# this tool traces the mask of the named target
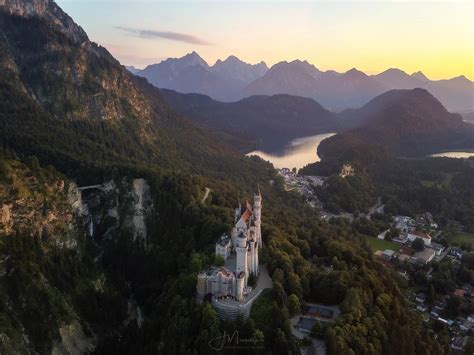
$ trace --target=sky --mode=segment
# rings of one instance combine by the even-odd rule
[[[302,1],[280,0],[242,1],[222,0],[207,1],[197,0],[56,0],[59,5],[78,23],[85,29],[91,39],[107,48],[122,64],[143,67],[170,57],[180,57],[193,51],[198,52],[210,65],[233,54],[250,64],[264,61],[270,66],[280,61],[298,59],[307,60],[321,70],[334,70],[343,72],[355,67],[369,74],[379,73],[389,68],[399,68],[409,73],[420,70],[431,79],[441,79],[464,75],[474,81],[474,0],[418,1],[399,0],[353,1]]]

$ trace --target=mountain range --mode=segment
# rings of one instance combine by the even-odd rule
[[[213,66],[209,66],[195,51],[180,58],[170,58],[165,60],[158,64],[149,65],[144,69],[134,74],[147,78],[150,83],[160,88],[170,89],[185,93],[201,93],[222,101],[232,101],[239,97],[243,89],[250,83],[265,74],[268,68],[264,62],[253,65],[245,63],[234,56],[230,56],[224,61],[218,60]]]
[[[166,59],[160,63],[151,65],[140,71],[133,71],[137,75],[145,77],[155,86],[169,89],[184,93],[201,93],[220,101],[236,101],[243,98],[255,95],[287,94],[312,98],[328,109],[334,111],[360,107],[376,96],[392,89],[402,89],[425,88],[430,92],[445,106],[451,111],[466,111],[474,109],[474,83],[463,76],[445,80],[430,80],[421,71],[410,75],[399,69],[392,68],[376,75],[368,75],[354,68],[344,73],[340,73],[332,70],[322,71],[306,61],[296,60],[289,62],[284,61],[275,64],[269,70],[264,62],[253,65],[245,63],[233,55],[223,61],[218,60],[213,66],[209,66],[195,51],[180,58]]]

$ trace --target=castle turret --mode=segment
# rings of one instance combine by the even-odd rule
[[[253,212],[256,220],[260,221],[261,217],[262,199],[260,191],[256,194],[254,196],[254,201]]]
[[[236,297],[239,302],[243,301],[244,297],[245,278],[245,274],[246,273],[242,272],[238,274],[237,273],[236,288]]]
[[[249,276],[254,273],[254,242],[252,241],[251,240],[248,244],[248,249],[247,247],[248,255],[248,264]]]
[[[247,274],[248,272],[248,263],[247,256],[248,258],[247,249],[247,239],[245,234],[244,233],[240,233],[236,239],[236,248],[235,246],[236,254],[236,274],[238,275],[241,273]]]
[[[258,248],[259,250],[258,243],[253,240],[249,242],[249,263],[248,261],[249,267],[249,273],[254,275],[258,275],[259,270],[258,261]]]
[[[258,275],[259,273],[259,245],[256,241],[255,246],[255,252],[254,261],[255,269],[254,267],[255,273],[255,275]]]
[[[259,189],[258,194],[254,194],[254,200],[253,215],[255,227],[255,239],[260,247],[262,246],[261,233],[261,219],[262,199],[261,194]]]

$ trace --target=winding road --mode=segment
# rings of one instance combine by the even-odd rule
[[[205,192],[205,194],[201,201],[202,205],[208,197],[209,193],[210,193],[211,189],[206,187]]]

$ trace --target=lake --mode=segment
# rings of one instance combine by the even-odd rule
[[[336,134],[334,133],[326,133],[328,134],[323,134],[299,138],[292,141],[280,151],[274,152],[254,151],[247,154],[247,156],[254,155],[258,156],[263,159],[272,163],[275,168],[291,168],[295,167],[299,169],[310,163],[321,161],[317,153],[317,149],[321,141]]]
[[[443,152],[430,155],[430,157],[439,157],[458,158],[465,158],[474,157],[474,152],[454,151],[450,152]]]

